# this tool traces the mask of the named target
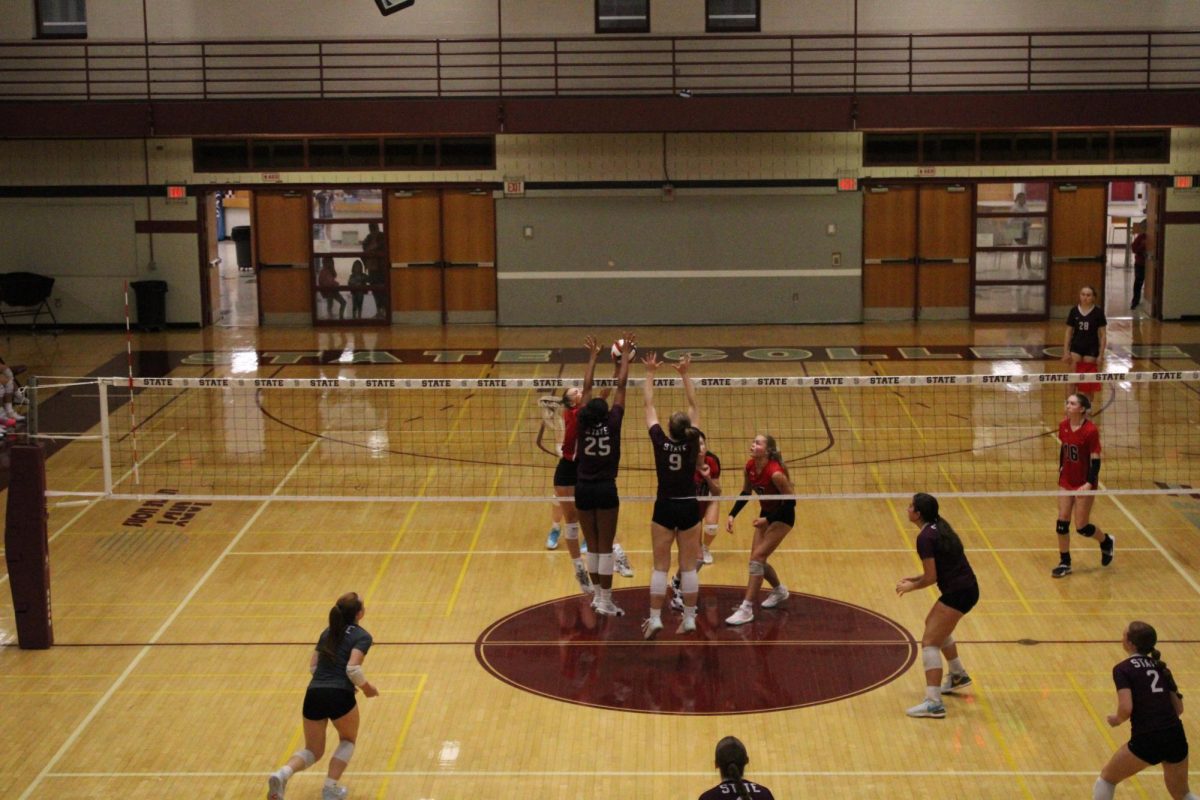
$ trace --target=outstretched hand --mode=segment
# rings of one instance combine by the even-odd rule
[[[622,357],[622,361],[628,363],[632,358],[633,353],[636,348],[636,340],[635,335],[629,332],[623,332],[621,336],[620,345],[620,350]]]
[[[691,361],[690,354],[685,354],[680,360],[672,365],[673,367],[682,377],[686,377]]]
[[[652,351],[642,358],[642,362],[647,372],[652,374],[661,366],[662,362],[658,360],[656,352]]]

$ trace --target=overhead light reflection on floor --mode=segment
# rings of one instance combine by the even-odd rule
[[[439,766],[445,769],[451,769],[455,767],[460,751],[460,743],[457,741],[445,741],[442,745],[438,758]]]

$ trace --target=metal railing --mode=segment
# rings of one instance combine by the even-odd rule
[[[475,39],[410,39],[130,42],[0,42],[0,100],[190,100],[264,98],[458,97],[713,94],[808,94],[1087,90],[1163,90],[1200,87],[1200,31],[1152,32],[1109,32],[820,35],[656,36]]]

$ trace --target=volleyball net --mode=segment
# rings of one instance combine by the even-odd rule
[[[444,379],[111,378],[95,380],[92,438],[70,443],[52,461],[47,495],[143,499],[164,493],[199,500],[275,498],[297,500],[392,501],[549,500],[562,424],[559,397],[579,380],[547,378]],[[737,495],[752,438],[763,432],[775,437],[800,499],[907,496],[918,490],[948,496],[1057,494],[1058,426],[1076,376],[1066,374],[988,375],[777,377],[695,377],[702,430],[723,465],[722,496]],[[1100,385],[1093,410],[1103,445],[1102,491],[1115,494],[1171,494],[1200,486],[1200,371],[1088,375]],[[641,379],[628,381],[619,486],[623,501],[652,501],[656,486],[652,448],[645,430]],[[687,406],[679,378],[658,378],[654,398],[661,419]],[[613,385],[610,379],[596,381],[597,391]]]

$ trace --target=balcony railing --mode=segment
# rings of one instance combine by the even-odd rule
[[[1200,87],[1200,32],[1118,32],[833,35],[655,36],[555,38],[112,42],[0,42],[0,100],[186,100],[262,98],[485,97],[631,95],[796,94],[1164,90]]]

